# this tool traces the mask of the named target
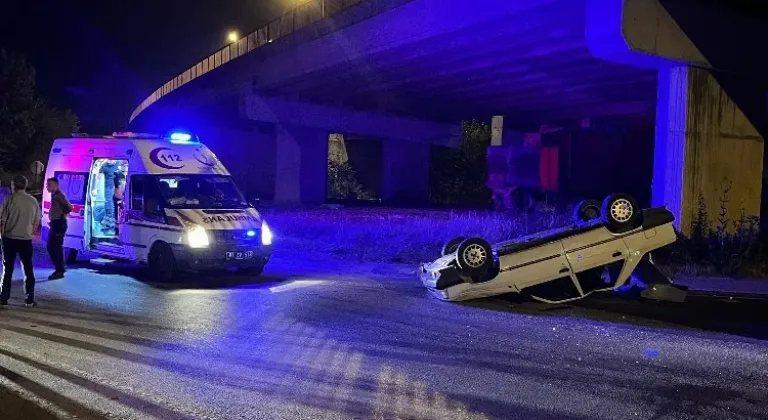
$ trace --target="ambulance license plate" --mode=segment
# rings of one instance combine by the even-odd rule
[[[232,251],[234,252],[226,252],[226,257],[228,260],[231,259],[240,260],[253,258],[253,251],[236,252]]]

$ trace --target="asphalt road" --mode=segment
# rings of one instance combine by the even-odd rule
[[[143,281],[139,268],[115,264],[87,265],[71,270],[65,280],[38,283],[38,309],[22,308],[21,282],[15,282],[11,307],[0,312],[0,419],[51,419],[55,415],[85,419],[356,419],[400,418],[405,419],[768,419],[768,300],[694,297],[684,304],[641,302],[610,296],[596,297],[575,305],[550,306],[512,298],[494,299],[463,305],[440,302],[430,297],[406,268],[356,265],[318,260],[300,261],[278,255],[263,278],[256,280],[228,275],[198,276],[167,286]],[[51,269],[40,268],[39,277],[47,276]]]

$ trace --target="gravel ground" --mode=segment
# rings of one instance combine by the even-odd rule
[[[550,306],[507,297],[454,305],[432,299],[414,278],[411,267],[380,264],[354,264],[308,256],[299,260],[278,253],[264,276],[258,280],[232,276],[194,276],[180,283],[160,285],[144,281],[139,268],[114,264],[83,266],[70,271],[65,280],[38,283],[39,308],[22,308],[21,282],[15,282],[11,306],[0,314],[0,419],[51,419],[38,405],[63,416],[86,419],[358,419],[379,418],[426,419],[768,419],[768,301],[754,298],[727,299],[699,296],[682,305],[625,300],[614,296],[599,296],[571,305]],[[43,279],[51,270],[43,266],[37,273]]]

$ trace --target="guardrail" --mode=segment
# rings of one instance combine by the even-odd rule
[[[181,74],[172,79],[156,90],[139,105],[132,113],[129,122],[133,121],[139,114],[165,95],[197,78],[220,67],[225,64],[281,37],[288,35],[313,23],[360,3],[363,0],[294,0],[296,4],[292,9],[273,21],[237,41],[230,44],[217,51],[196,64]]]

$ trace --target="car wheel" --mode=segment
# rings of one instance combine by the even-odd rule
[[[487,276],[494,263],[491,245],[486,241],[480,238],[470,238],[461,242],[457,249],[457,264],[461,272],[470,276],[474,279],[482,281],[483,276]]]
[[[161,242],[157,242],[151,249],[148,259],[149,274],[152,280],[159,282],[168,282],[173,280],[177,277],[178,271],[175,257],[172,250],[168,244]]]
[[[464,237],[457,237],[448,241],[443,247],[441,253],[442,257],[456,252],[459,246],[466,238]]]
[[[78,250],[73,248],[64,248],[65,263],[68,265],[72,265],[77,264],[78,254]]]
[[[612,194],[605,199],[602,204],[602,214],[609,227],[612,231],[617,232],[633,228],[635,227],[640,217],[640,209],[635,199],[627,194]]]
[[[588,199],[582,201],[578,203],[574,209],[573,219],[576,224],[580,224],[591,221],[597,219],[601,216],[601,203],[597,200]]]

